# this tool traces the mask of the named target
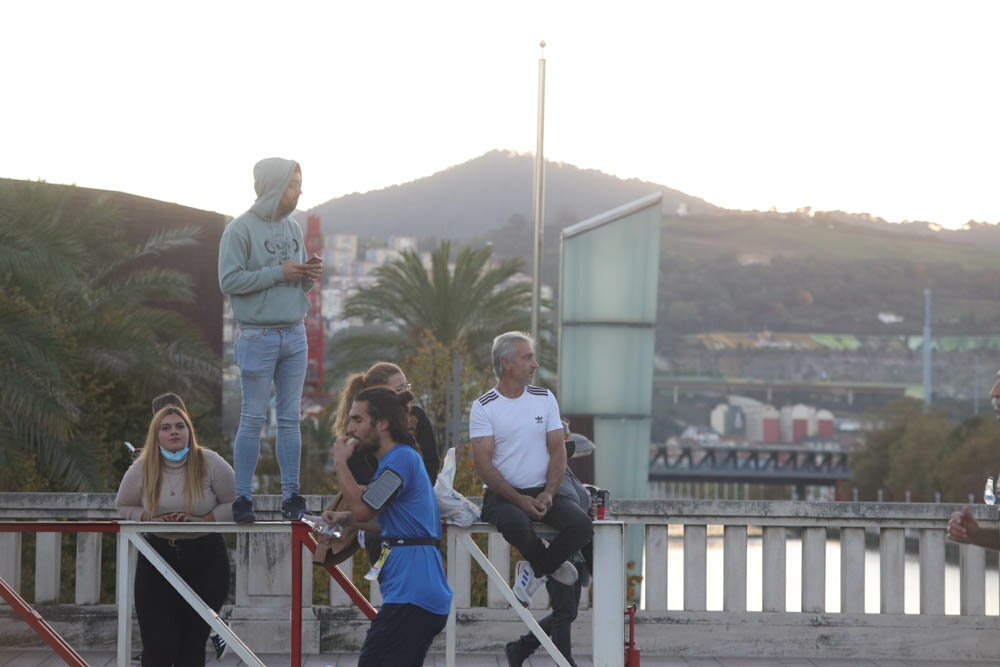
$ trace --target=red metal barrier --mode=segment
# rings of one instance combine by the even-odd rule
[[[291,525],[293,554],[292,563],[291,659],[291,665],[298,666],[302,664],[302,586],[303,574],[301,551],[303,545],[314,553],[317,546],[308,526],[294,521]],[[65,662],[73,667],[87,667],[87,663],[7,582],[0,578],[0,595],[28,624],[38,636],[50,646]],[[38,533],[43,532],[76,533],[85,532],[120,533],[119,524],[114,521],[14,521],[0,523],[0,532]],[[378,613],[368,600],[337,567],[324,568],[358,608],[371,621]]]
[[[71,667],[89,667],[87,662],[72,647],[45,619],[4,580],[0,577],[0,595],[22,618],[40,638],[44,641]],[[0,532],[20,532],[24,533],[53,532],[67,533],[90,532],[119,533],[119,528],[116,522],[53,522],[32,521],[28,522],[0,522]]]
[[[372,606],[370,602],[354,585],[352,581],[348,578],[335,566],[324,568],[343,590],[362,613],[364,613],[369,620],[374,620],[377,614],[377,610]],[[314,554],[318,544],[315,539],[304,524],[294,524],[304,529],[305,537],[300,539],[300,543],[305,545]]]
[[[635,603],[627,605],[625,612],[628,619],[627,630],[628,635],[625,641],[624,663],[625,667],[640,667],[640,653],[639,649],[635,644],[635,618],[637,609],[637,605]]]

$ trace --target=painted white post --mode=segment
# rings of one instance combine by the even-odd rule
[[[644,608],[648,610],[667,610],[668,587],[668,548],[669,538],[667,525],[647,525],[646,530],[644,568]]]
[[[865,528],[842,528],[840,537],[841,569],[841,613],[864,613],[865,609]]]
[[[945,532],[936,528],[931,529],[921,529],[920,534],[920,615],[945,615]]]
[[[35,604],[55,603],[59,601],[61,566],[61,550],[62,534],[54,532],[38,532],[36,536],[36,542],[35,565],[36,569],[35,580]]]
[[[745,612],[747,607],[747,527],[740,525],[727,525],[724,531],[724,592],[723,605],[725,611]]]
[[[904,599],[905,545],[903,528],[883,528],[880,533],[880,609],[882,614],[904,614]]]
[[[966,616],[981,616],[985,614],[985,550],[977,546],[960,545],[960,614]]]
[[[802,612],[813,613],[825,611],[826,556],[826,530],[822,527],[807,527],[802,532],[801,573],[801,606]]]
[[[0,534],[0,577],[5,581],[16,591],[20,592],[21,582],[21,549],[22,537],[21,533],[6,532]],[[7,605],[0,599],[0,607]]]
[[[764,528],[763,539],[762,580],[762,610],[766,612],[784,612],[786,607],[786,529],[782,526],[768,526]]]
[[[131,566],[129,555],[129,544],[128,535],[124,532],[120,532],[117,536],[116,577],[116,597],[118,610],[117,635],[117,667],[129,667],[131,660],[131,630],[132,598],[129,585]]]
[[[75,594],[75,605],[87,605],[99,603],[101,582],[101,567],[102,539],[103,533],[90,533],[82,532],[76,534],[77,544]]]
[[[621,667],[624,663],[624,638],[625,624],[624,619],[626,588],[625,579],[625,558],[624,523],[619,521],[596,521],[594,525],[593,550],[594,556],[592,630],[593,636],[593,667]]]
[[[510,545],[500,533],[488,533],[488,557],[498,571],[505,576],[510,572]],[[487,608],[505,608],[509,605],[501,591],[495,583],[489,580],[487,591]],[[449,554],[453,553],[449,549]]]
[[[446,667],[455,667],[456,637],[456,605],[453,593],[451,606],[446,624]],[[456,529],[449,529],[446,534],[447,552],[447,578],[449,583],[457,580],[457,564],[453,557],[459,549]]]

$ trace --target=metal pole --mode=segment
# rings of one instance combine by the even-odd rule
[[[931,290],[925,287],[924,294],[924,305],[923,350],[923,388],[925,408],[931,405],[932,398],[931,359]]]
[[[540,308],[541,262],[543,241],[544,209],[544,109],[545,74],[545,61],[544,54],[539,58],[538,87],[537,129],[534,171],[534,242],[531,334],[537,343],[539,331]],[[544,51],[545,42],[541,40],[540,47]]]
[[[290,664],[294,667],[302,667],[302,637],[303,575],[302,552],[303,538],[310,535],[308,528],[303,524],[297,522],[292,524],[291,539],[291,620],[290,637],[291,649]]]

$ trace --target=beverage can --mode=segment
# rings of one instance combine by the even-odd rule
[[[605,519],[610,507],[610,502],[609,491],[606,489],[598,489],[597,498],[597,518],[601,520]]]
[[[597,520],[604,520],[610,507],[609,491],[606,489],[601,489],[587,484],[587,489],[591,496],[596,506]]]

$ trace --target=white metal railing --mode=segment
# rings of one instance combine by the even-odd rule
[[[505,565],[509,565],[509,548],[491,525],[479,523],[467,528],[449,527],[447,542],[449,583],[456,589],[446,628],[446,663],[448,667],[454,667],[456,644],[456,602],[460,599],[467,604],[469,591],[468,560],[470,555],[486,574],[492,591],[499,593],[531,631],[559,667],[570,667],[568,663],[528,610],[521,606],[508,585],[505,566],[504,575],[500,573],[493,562],[472,539],[471,534],[480,533],[490,534],[488,550],[493,557]],[[622,639],[624,632],[625,580],[621,574],[625,569],[624,547],[624,523],[617,521],[600,521],[595,523],[593,543],[595,564],[600,564],[593,576],[594,611],[592,624],[593,665],[598,666],[623,664]]]
[[[162,557],[146,540],[144,533],[164,531],[163,523],[121,521],[119,525],[119,530],[116,567],[116,595],[118,611],[117,634],[117,667],[128,667],[131,662],[131,629],[132,607],[131,583],[134,575],[130,553],[130,545],[138,550],[215,632],[221,636],[244,663],[253,667],[265,667],[265,665],[246,644]],[[231,522],[210,524],[192,523],[171,523],[168,530],[172,533],[204,533],[208,527],[214,533],[276,533],[288,536],[291,545],[291,527],[288,523],[262,522],[249,525],[240,525]],[[300,632],[300,628],[292,628],[292,632]]]
[[[985,659],[984,639],[1000,630],[1000,616],[986,610],[987,591],[994,600],[998,591],[987,589],[987,555],[981,548],[949,545],[943,532],[954,505],[886,503],[819,503],[783,501],[620,500],[612,501],[612,519],[642,533],[645,557],[643,606],[637,619],[637,633],[643,651],[650,654],[833,657],[871,656],[902,657],[915,650],[918,658]],[[461,623],[452,640],[464,651],[495,651],[520,623],[499,583],[510,570],[510,551],[501,536],[490,530],[486,558],[497,574],[487,586],[484,606],[472,606],[471,586],[473,567],[469,549],[455,547],[461,531],[448,527],[448,571]],[[60,536],[39,536],[36,545],[34,581],[20,581],[21,539],[17,533],[0,534],[0,575],[15,587],[34,586],[35,602],[78,607],[97,603],[101,559],[100,539],[77,540],[75,599],[59,601]],[[111,494],[0,494],[0,519],[116,518]],[[347,650],[363,639],[366,619],[349,611],[350,601],[333,591],[328,605],[314,608],[315,637],[305,651],[318,651],[319,637],[335,633]],[[286,577],[245,556],[248,541],[239,542],[235,566],[237,580]],[[668,593],[678,574],[668,577],[667,564],[682,545],[682,604],[668,604]],[[920,605],[915,612],[906,613],[906,561],[916,561]],[[581,612],[578,623],[605,628],[597,578],[610,571],[599,569],[595,577],[593,610]],[[828,541],[837,539],[840,571],[836,594],[827,591]],[[802,580],[788,580],[789,534],[801,540]],[[747,611],[748,579],[760,579],[761,611]],[[708,609],[707,583],[722,579],[722,609]],[[237,595],[234,616],[248,608],[244,623],[256,622],[254,603]],[[759,572],[752,571],[747,544],[758,540],[762,554]],[[721,572],[711,569],[709,555],[717,538],[722,541]],[[800,611],[789,611],[786,601],[794,586],[801,586]],[[961,572],[957,592],[944,576],[948,561]],[[978,520],[996,520],[995,509],[979,506],[972,509]],[[865,566],[866,547],[876,547],[877,575]],[[959,613],[945,613],[945,595],[960,597]],[[865,611],[865,593],[879,597],[878,611]],[[260,507],[277,509],[279,499],[254,499]],[[237,632],[250,642],[264,641],[262,633]],[[546,603],[543,589],[536,596],[535,613]],[[327,498],[308,498],[309,507],[320,508]],[[839,601],[839,609],[827,609],[830,595]],[[622,623],[620,604],[609,605]],[[717,629],[722,623],[728,628],[723,641]],[[0,612],[0,625],[11,622]]]

